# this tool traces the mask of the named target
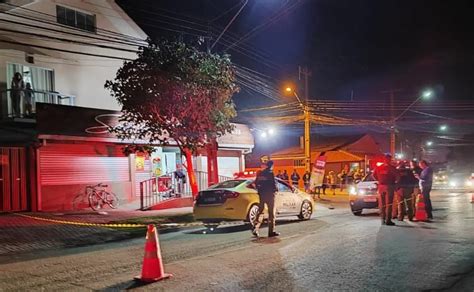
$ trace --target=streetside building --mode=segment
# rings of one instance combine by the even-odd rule
[[[74,194],[83,193],[85,186],[104,181],[125,202],[134,202],[139,191],[139,183],[154,176],[173,172],[181,160],[176,147],[158,147],[153,157],[124,156],[121,150],[124,143],[106,133],[107,123],[117,119],[119,104],[104,87],[105,81],[113,79],[125,60],[135,59],[139,45],[145,45],[147,36],[129,16],[112,0],[7,0],[0,3],[0,104],[0,211],[71,210]],[[220,176],[226,177],[245,168],[243,155],[253,149],[253,138],[245,125],[237,125],[234,134],[222,137],[218,141],[217,162]],[[19,95],[19,99],[12,98],[12,80],[15,73],[21,74],[23,85],[30,83],[33,95],[31,110],[27,110],[24,94]],[[193,158],[196,171],[204,173],[207,169],[206,152],[201,152]]]
[[[366,169],[372,161],[380,157],[382,153],[378,144],[373,137],[368,134],[361,135],[337,136],[320,136],[312,137],[311,146],[311,163],[313,164],[316,158],[324,151],[327,158],[325,170],[326,174],[330,171],[334,171],[337,175],[347,164],[351,170],[359,168]],[[274,162],[274,173],[282,172],[286,170],[290,176],[295,168],[301,178],[305,171],[304,161],[305,161],[303,146],[293,146],[271,153],[270,157]],[[247,162],[247,171],[254,171],[258,169],[259,165],[258,159],[253,159]],[[303,186],[302,180],[299,187]]]
[[[39,103],[35,127],[22,131],[0,128],[0,132],[22,144],[31,147],[2,147],[2,185],[4,193],[2,195],[2,211],[32,210],[37,211],[77,210],[89,208],[86,187],[100,183],[107,184],[108,190],[113,192],[118,196],[123,207],[138,208],[140,196],[140,183],[156,177],[167,176],[172,177],[178,165],[185,163],[177,146],[172,141],[168,146],[154,145],[155,151],[150,155],[124,155],[122,147],[132,141],[122,141],[109,132],[109,127],[119,124],[120,112],[88,108]],[[218,138],[217,158],[219,167],[219,175],[224,179],[230,179],[233,173],[245,170],[244,155],[252,151],[253,146],[253,138],[248,127],[237,123],[233,132]],[[199,151],[193,158],[194,169],[197,174],[197,180],[200,190],[207,187],[207,169],[205,151]],[[179,195],[191,198],[190,192]],[[133,141],[143,145],[145,141]],[[3,134],[0,143],[3,141]]]

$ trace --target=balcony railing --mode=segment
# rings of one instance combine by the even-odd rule
[[[25,95],[26,90],[19,90],[20,96],[18,99],[12,98],[11,90],[9,89],[1,92],[0,109],[0,119],[4,120],[7,119],[35,119],[36,113],[36,102],[67,105],[75,105],[75,96],[63,94],[58,92],[36,90],[32,90],[31,106],[26,102],[28,101]]]

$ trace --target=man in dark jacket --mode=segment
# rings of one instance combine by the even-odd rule
[[[259,211],[256,217],[252,234],[257,237],[259,236],[259,230],[261,225],[263,221],[263,215],[265,207],[265,203],[267,205],[269,218],[268,219],[268,228],[269,226],[268,236],[271,237],[277,236],[280,234],[274,231],[275,225],[275,193],[277,189],[273,172],[272,168],[273,166],[273,161],[269,160],[265,162],[262,162],[262,166],[263,170],[259,171],[256,178],[255,183],[259,196],[260,201],[259,204]]]
[[[289,184],[289,177],[287,171],[288,170],[284,170],[283,174],[281,175],[281,179],[285,182]]]
[[[412,199],[413,209],[414,215],[416,212],[416,201],[418,197],[418,194],[420,194],[420,190],[418,178],[422,171],[422,170],[419,166],[417,161],[416,160],[412,160],[410,163],[410,167],[416,179],[416,185],[414,186],[414,190],[412,195]]]
[[[392,209],[395,187],[398,180],[398,173],[395,167],[391,165],[392,156],[387,154],[384,159],[384,163],[376,168],[374,172],[374,177],[378,182],[379,208],[382,221],[382,225],[386,225],[390,226],[395,225],[392,221]]]
[[[418,176],[420,189],[421,193],[423,196],[425,207],[427,214],[428,219],[433,219],[431,199],[430,198],[430,193],[432,188],[433,176],[433,171],[431,167],[429,165],[427,161],[423,160],[420,161],[420,166],[422,170],[421,174]]]
[[[418,182],[412,171],[405,162],[401,162],[398,168],[399,174],[398,189],[396,194],[399,202],[398,206],[393,206],[399,210],[393,210],[398,212],[398,220],[403,221],[405,215],[407,214],[410,221],[413,221],[414,212],[413,211],[412,196],[414,189]]]
[[[294,188],[298,188],[300,177],[300,176],[296,171],[296,169],[294,169],[292,174],[291,176],[292,184]]]

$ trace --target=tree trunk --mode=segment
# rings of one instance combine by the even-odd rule
[[[207,157],[208,181],[208,186],[210,186],[219,182],[218,172],[217,153],[218,147],[217,142],[215,138],[214,138],[206,145]]]
[[[198,187],[192,161],[192,152],[188,149],[184,149],[183,151],[185,155],[186,159],[186,167],[188,175],[190,185],[193,197],[195,199],[198,193]]]

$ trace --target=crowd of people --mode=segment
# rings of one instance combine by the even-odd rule
[[[378,183],[379,205],[380,213],[382,221],[382,225],[387,225],[391,226],[396,224],[391,220],[396,218],[400,221],[403,221],[406,215],[410,221],[413,221],[416,210],[416,201],[418,194],[422,194],[428,219],[432,220],[433,218],[430,194],[432,186],[433,172],[427,161],[423,160],[418,164],[416,161],[411,161],[409,166],[405,161],[400,161],[396,167],[392,165],[392,157],[386,154],[384,163],[376,168],[374,172],[374,177]]]

